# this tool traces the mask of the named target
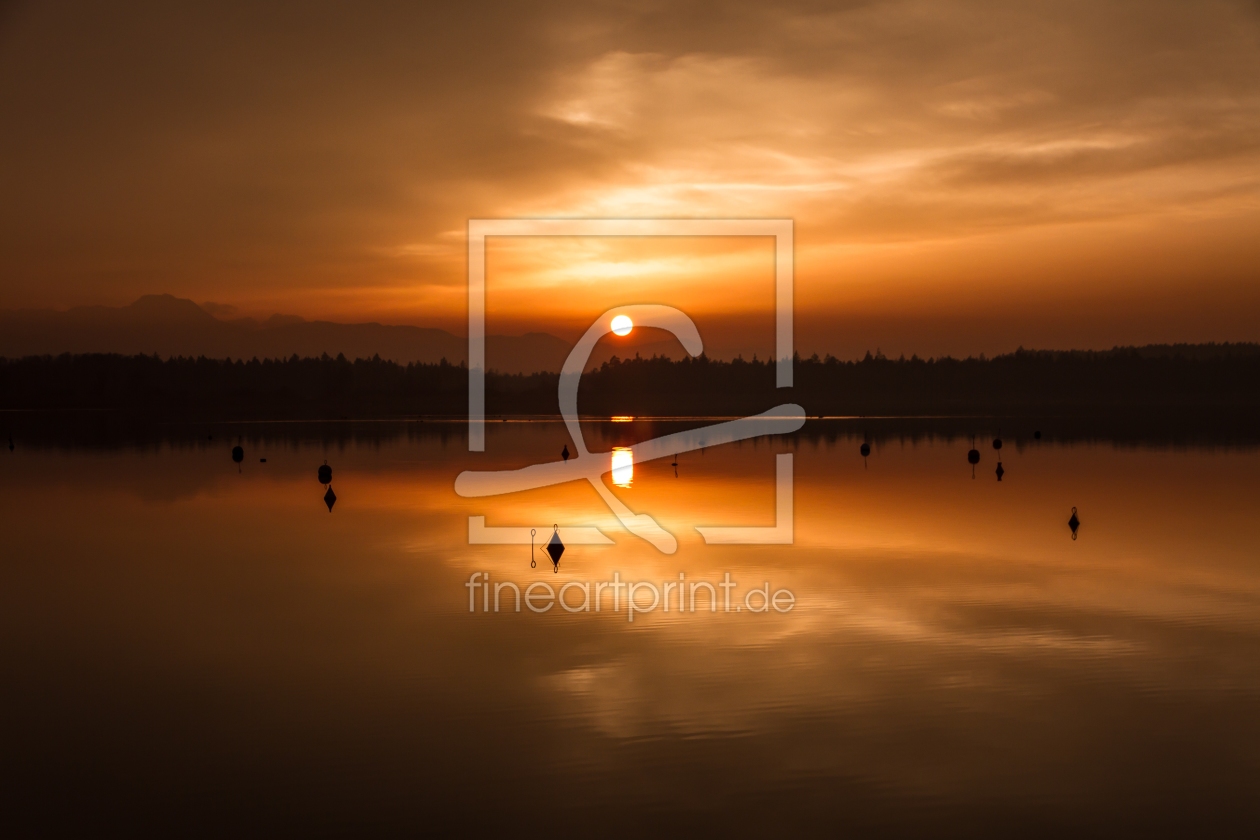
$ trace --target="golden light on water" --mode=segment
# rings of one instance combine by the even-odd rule
[[[619,336],[624,336],[629,334],[633,328],[633,322],[628,316],[622,315],[618,315],[613,318],[611,324],[612,331]]]
[[[632,450],[626,447],[614,447],[611,454],[612,480],[614,485],[628,488],[632,485],[634,464]]]
[[[631,415],[615,415],[610,418],[611,422],[621,423],[634,422],[635,417]]]

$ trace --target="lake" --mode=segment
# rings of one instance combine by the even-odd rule
[[[485,453],[468,453],[464,424],[428,422],[182,424],[144,434],[33,432],[0,457],[5,748],[11,836],[132,830],[189,836],[520,831],[617,836],[656,832],[894,836],[1214,834],[1260,828],[1260,450],[1253,441],[1167,440],[1056,432],[1051,420],[1036,441],[1031,422],[1004,420],[810,420],[802,431],[635,463],[624,454],[605,486],[635,513],[647,513],[678,541],[672,555],[627,532],[585,480],[482,499],[454,492],[459,473],[555,461],[571,440],[559,422],[489,422]],[[707,545],[695,526],[775,526],[777,454],[792,453],[792,545]],[[599,581],[718,583],[730,577],[731,607],[700,585],[696,607],[679,609],[677,585],[651,610],[652,590],[641,585],[633,614],[604,589],[598,609],[568,611]],[[605,452],[703,422],[587,422],[587,445]],[[571,588],[545,611],[518,610],[509,586],[497,611],[480,581]],[[539,549],[554,527],[598,526],[614,545],[568,544],[556,568]],[[535,528],[538,546],[469,544],[470,516],[492,527]],[[327,461],[337,501],[329,511],[316,469]],[[777,607],[747,593],[766,586]],[[973,432],[980,464],[968,464]]]

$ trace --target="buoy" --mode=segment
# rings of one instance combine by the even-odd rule
[[[992,445],[995,450],[1000,450],[1002,447],[1002,440],[999,438],[995,438]]]
[[[978,450],[973,448],[968,451],[967,459],[970,464],[977,465],[980,459],[980,454]]]
[[[266,463],[268,459],[264,458],[260,458],[260,463]]]
[[[242,447],[238,445],[233,448],[232,453],[232,460],[238,464],[242,462],[244,457],[244,451]]]
[[[864,458],[869,456],[871,449],[869,443],[863,442],[860,447],[860,453]]]
[[[317,473],[318,480],[322,484],[328,485],[327,490],[323,498],[327,506],[330,513],[336,500],[336,495],[331,487],[332,471],[326,462],[318,468]]]
[[[996,475],[999,482],[1001,481],[1005,471],[1001,462],[999,462],[996,469]]]
[[[562,450],[562,456],[563,460],[567,462],[570,456],[570,453],[567,447],[567,444],[565,444]]]
[[[1040,440],[1042,436],[1042,434],[1040,430],[1038,430],[1034,432],[1034,438],[1038,440]]]
[[[1077,508],[1073,506],[1071,510],[1072,512],[1068,524],[1071,530],[1073,540],[1077,540],[1077,532],[1081,523],[1077,515]]]
[[[545,549],[548,555],[551,557],[554,567],[553,571],[558,572],[558,564],[565,548],[561,540],[558,535],[558,525],[553,525],[553,534]]]

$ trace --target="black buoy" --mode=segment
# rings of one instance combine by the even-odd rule
[[[1040,430],[1036,430],[1035,432],[1034,430],[1034,439],[1039,440],[1041,439],[1042,435],[1041,431]]]
[[[545,548],[547,554],[551,557],[553,564],[553,571],[558,573],[558,564],[565,548],[561,540],[558,535],[558,525],[553,525],[553,535]]]
[[[863,442],[860,447],[860,453],[864,458],[870,455],[871,448],[869,443]]]
[[[973,448],[968,451],[967,459],[970,464],[975,465],[979,463],[980,458],[980,454],[978,450]]]
[[[327,506],[330,513],[336,500],[336,496],[331,487],[332,471],[330,466],[326,462],[318,468],[317,472],[318,480],[321,484],[328,485],[326,492],[323,498]]]
[[[567,462],[570,456],[570,453],[567,447],[567,444],[565,444],[562,450],[562,456],[563,460]]]
[[[240,470],[240,464],[242,463],[244,456],[244,450],[239,444],[232,449],[232,460],[238,464],[238,473]]]
[[[264,458],[260,458],[260,463],[266,463],[268,459]]]
[[[1001,481],[1005,471],[1003,465],[999,462],[996,469],[996,475],[999,482]]]
[[[1001,450],[1002,446],[1002,440],[999,438],[995,438],[993,441],[993,446],[994,450]]]
[[[1075,541],[1077,538],[1077,531],[1081,524],[1077,514],[1077,508],[1072,506],[1071,515],[1068,524],[1071,530],[1071,538]]]

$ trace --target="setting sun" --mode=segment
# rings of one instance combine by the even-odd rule
[[[612,331],[617,335],[622,336],[628,335],[633,328],[633,322],[628,316],[622,315],[618,315],[613,318],[611,324]]]

